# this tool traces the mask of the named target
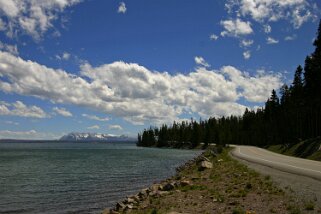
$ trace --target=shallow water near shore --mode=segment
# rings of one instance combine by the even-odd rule
[[[175,174],[175,168],[198,155],[200,151],[170,149],[140,148],[131,143],[16,143],[0,143],[0,213],[101,213],[102,209],[113,206],[117,201],[121,200],[127,195],[137,193],[138,190]]]

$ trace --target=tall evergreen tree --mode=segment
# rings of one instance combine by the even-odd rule
[[[296,70],[295,72],[294,79],[292,85],[294,91],[301,90],[302,90],[303,85],[302,74],[303,69],[301,65],[299,65]]]
[[[304,85],[306,93],[307,96],[314,101],[320,101],[321,99],[321,92],[320,94],[321,88],[321,20],[320,23],[318,30],[317,36],[313,44],[315,46],[315,50],[311,55],[307,57],[305,61],[304,76]]]
[[[186,121],[179,123],[174,122],[172,126],[163,125],[160,129],[151,127],[138,135],[138,146],[157,146],[162,147],[166,146],[177,147],[186,147],[187,145],[191,148],[198,146],[203,141],[205,146],[214,143],[223,145],[232,143],[237,144],[243,144],[263,146],[274,144],[283,144],[285,147],[298,141],[321,136],[321,20],[317,37],[314,43],[315,51],[305,59],[304,73],[301,66],[298,66],[295,72],[293,81],[290,87],[286,85],[282,86],[280,90],[280,100],[275,89],[273,90],[270,97],[266,102],[265,107],[255,110],[257,111],[246,109],[242,117],[233,116],[217,118],[211,118],[207,120],[196,122],[193,118],[190,122]],[[304,79],[301,78],[303,73]]]

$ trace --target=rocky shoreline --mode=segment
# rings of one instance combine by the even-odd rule
[[[283,190],[276,185],[274,183],[270,176],[262,175],[230,157],[229,153],[230,149],[220,149],[215,147],[206,150],[200,155],[177,168],[177,173],[170,178],[143,189],[136,194],[128,197],[116,204],[113,208],[104,210],[102,214],[116,214],[120,213],[143,214],[158,214],[162,213],[167,214],[208,213],[241,214],[246,213],[250,214],[259,213],[267,214],[274,213],[321,213],[321,207],[314,201],[300,198],[291,191]]]
[[[178,188],[187,186],[191,185],[191,181],[179,176],[179,172],[187,169],[196,164],[197,164],[200,171],[208,169],[212,169],[213,165],[209,159],[205,156],[205,152],[192,159],[188,161],[182,165],[176,168],[176,174],[172,177],[158,183],[154,184],[148,188],[143,189],[136,194],[131,196],[126,197],[125,199],[121,201],[116,203],[116,204],[112,209],[108,208],[103,211],[103,214],[116,214],[129,212],[136,209],[141,203],[151,197],[156,198],[166,195],[170,194],[170,191],[179,191]],[[217,156],[217,152],[215,149],[210,151],[213,156]]]

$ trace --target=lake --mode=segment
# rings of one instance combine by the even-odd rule
[[[111,207],[118,201],[123,199],[126,195],[135,194],[141,189],[175,174],[175,168],[199,154],[201,151],[151,148],[141,148],[132,143],[0,143],[0,213],[96,213],[100,213],[105,207]]]

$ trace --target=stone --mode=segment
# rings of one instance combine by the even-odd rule
[[[142,193],[144,192],[139,192],[138,195],[140,200],[145,199],[143,198],[147,197],[147,194]]]
[[[137,195],[141,198],[147,197],[148,195],[151,191],[150,189],[146,188],[144,189],[142,189]]]
[[[200,165],[200,169],[202,170],[206,169],[210,169],[213,168],[213,164],[210,162],[206,161],[202,161]]]
[[[130,204],[135,204],[138,202],[136,200],[130,197],[125,200],[125,201]]]
[[[180,182],[179,181],[175,181],[170,184],[174,185],[175,188],[180,186]]]
[[[124,209],[133,209],[133,205],[126,205],[126,208]]]
[[[175,188],[175,184],[173,183],[167,183],[163,188],[162,190],[165,191],[169,191],[174,189]]]
[[[149,195],[151,197],[156,197],[157,195],[157,191],[152,191],[154,192],[150,192]]]
[[[210,152],[213,157],[217,157],[217,153],[215,151],[211,150],[211,152]]]
[[[155,184],[151,186],[150,189],[152,191],[162,190],[163,188],[164,187],[160,184]]]
[[[141,190],[144,191],[148,194],[148,193],[152,191],[148,188],[146,188]]]
[[[232,201],[228,203],[230,204],[228,205],[230,205],[234,206],[240,204],[236,201]]]
[[[205,161],[211,162],[210,161],[207,157],[203,156],[202,157],[201,155],[200,160]]]
[[[103,210],[102,214],[110,214],[112,211],[112,209],[108,208],[107,208]]]
[[[142,204],[141,209],[143,209],[143,210],[148,208],[148,205],[143,205]]]
[[[191,182],[187,180],[182,180],[180,183],[181,186],[187,186],[191,185]]]
[[[141,201],[140,200],[140,198],[138,194],[135,195],[131,197],[131,198],[135,200],[137,202]]]
[[[169,194],[169,192],[165,191],[158,191],[157,194],[159,196],[161,196]]]
[[[126,208],[126,205],[124,203],[120,202],[119,201],[116,205],[116,210],[119,211],[117,210],[122,210]]]
[[[108,214],[120,214],[120,213],[114,210],[109,210]],[[103,212],[103,214],[104,214],[104,213]]]

